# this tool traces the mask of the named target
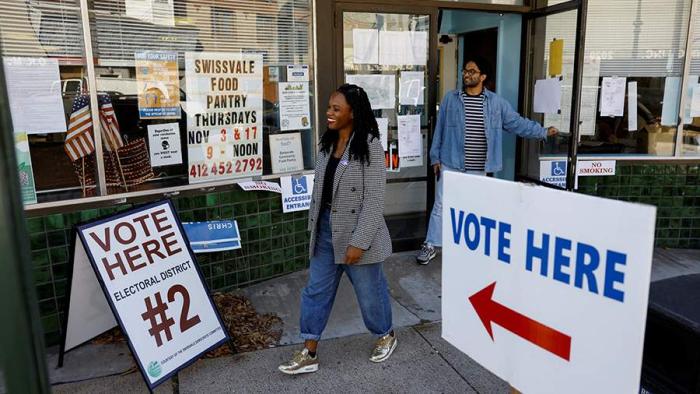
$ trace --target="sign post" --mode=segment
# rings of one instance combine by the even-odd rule
[[[655,207],[609,200],[484,177],[448,172],[445,176],[443,208],[443,338],[522,392],[553,393],[630,393],[639,391],[644,334],[654,238]]]
[[[69,309],[63,350],[69,350],[114,326],[115,318],[128,341],[129,346],[148,387],[152,389],[186,366],[194,362],[204,353],[228,341],[227,331],[210,297],[180,222],[170,201],[161,201],[77,226]]]

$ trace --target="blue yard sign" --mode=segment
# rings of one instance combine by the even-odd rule
[[[232,250],[241,248],[240,235],[236,220],[222,220],[218,221],[196,222],[182,223],[190,243],[192,250],[196,253],[205,253]]]

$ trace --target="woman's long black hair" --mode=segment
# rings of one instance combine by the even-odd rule
[[[349,158],[358,160],[362,163],[370,163],[369,154],[368,137],[370,134],[374,138],[379,138],[379,132],[377,122],[373,113],[371,107],[367,94],[361,87],[353,84],[342,84],[336,91],[336,93],[342,94],[351,108],[353,115],[353,136],[349,146]],[[320,150],[328,154],[332,150],[339,138],[339,133],[335,130],[329,130],[327,129],[321,137],[319,144]]]

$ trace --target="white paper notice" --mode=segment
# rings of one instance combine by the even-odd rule
[[[379,42],[379,31],[375,29],[353,29],[353,64],[378,64]]]
[[[631,133],[631,131],[636,131],[638,127],[637,122],[637,81],[633,81],[628,83],[627,87],[628,91],[628,129]]]
[[[422,156],[422,153],[420,125],[421,115],[397,115],[398,133],[398,137],[400,149],[400,157]]]
[[[269,135],[270,156],[272,169],[273,173],[282,173],[299,171],[303,171],[303,162],[301,138],[300,133],[289,133],[285,134],[273,134]]]
[[[304,64],[302,65],[287,65],[287,82],[306,82],[310,81],[309,65]],[[273,67],[269,69],[277,69]]]
[[[174,0],[152,0],[152,23],[157,25],[170,26],[175,26],[174,9]]]
[[[537,113],[542,113],[553,114],[558,113],[561,109],[561,101],[562,93],[561,80],[558,78],[547,78],[549,79],[537,80],[535,84],[535,91],[533,111]]]
[[[678,118],[679,110],[680,95],[681,77],[666,77],[665,82],[664,93],[662,105],[662,113],[661,126],[676,126]]]
[[[278,85],[279,92],[280,120],[280,127],[282,131],[293,130],[307,129],[311,128],[310,119],[309,86],[308,82],[280,82]]]
[[[423,157],[421,154],[420,156],[402,157],[401,160],[401,167],[404,168],[417,167],[421,167],[423,164]]]
[[[692,98],[695,90],[697,90],[698,82],[698,75],[689,75],[687,81],[687,88],[685,94],[685,108],[683,122],[684,124],[688,124],[692,123],[693,119],[692,110]]]
[[[402,71],[400,75],[399,92],[399,105],[411,105],[415,106],[424,104],[424,79],[425,77],[424,72]]]
[[[268,191],[277,193],[281,194],[282,190],[280,185],[276,183],[267,181],[250,181],[246,182],[239,182],[238,184],[241,189],[245,191],[257,190],[264,191]]]
[[[579,135],[595,135],[597,115],[600,81],[600,60],[596,58],[586,58],[584,62],[580,104],[579,131]],[[561,83],[562,98],[561,103],[561,111],[557,114],[545,114],[544,119],[544,124],[548,126],[553,126],[558,128],[562,134],[566,134],[570,132],[571,99],[572,99],[572,81],[574,65],[572,56],[564,59],[563,68],[563,79]]]
[[[377,123],[380,136],[380,140],[384,151],[388,151],[388,118],[376,118]]]
[[[357,74],[352,75],[346,75],[346,82],[352,84],[362,87],[366,92],[369,98],[373,110],[382,109],[394,109],[396,104],[396,93],[395,79],[394,75],[374,74],[367,74],[363,75]]]
[[[600,114],[602,116],[624,116],[625,89],[626,77],[604,77],[602,81],[601,93]]]
[[[696,84],[693,88],[692,96],[691,99],[691,103],[690,116],[693,117],[700,117],[700,84]],[[692,123],[690,122],[685,122],[688,123]]]
[[[12,119],[15,132],[25,132],[29,134],[66,132],[66,126],[64,110],[62,99],[62,87],[57,59],[17,57],[5,57],[3,61]]]
[[[174,0],[125,0],[126,15],[129,17],[135,18],[148,23],[166,26],[174,26]]]
[[[149,141],[150,160],[153,167],[178,164],[182,164],[182,155],[180,139],[179,123],[168,123],[166,124],[152,124],[147,126]]]
[[[428,32],[404,31],[379,31],[379,63],[382,65],[427,65]]]

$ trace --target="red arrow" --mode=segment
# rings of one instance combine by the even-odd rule
[[[497,302],[492,299],[496,284],[496,282],[494,282],[468,298],[471,303],[493,341],[494,340],[491,322],[495,323],[507,330],[540,347],[568,361],[570,360],[571,341],[571,337],[542,324],[523,315]]]

